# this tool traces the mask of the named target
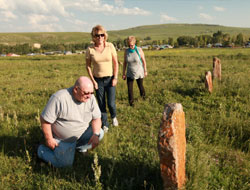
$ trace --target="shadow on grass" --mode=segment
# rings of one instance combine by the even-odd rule
[[[5,155],[14,157],[21,156],[22,156],[24,148],[24,138],[20,137],[9,136],[7,135],[2,135],[4,136],[0,136],[0,149]]]
[[[21,129],[18,135],[18,137],[7,135],[0,136],[0,147],[4,155],[22,158],[24,162],[23,164],[30,165],[32,170],[33,176],[51,176],[51,178],[66,180],[69,183],[77,183],[83,186],[90,186],[94,187],[95,178],[93,169],[92,168],[94,157],[94,151],[91,151],[87,156],[77,152],[76,153],[73,167],[61,169],[54,168],[47,164],[39,162],[36,155],[36,144],[43,142],[43,137],[39,126],[33,126],[27,130]],[[111,159],[98,155],[99,166],[101,166],[101,176],[100,180],[103,185],[104,189],[120,190],[135,189],[162,189],[162,184],[159,167],[145,163],[135,158],[122,157]],[[31,157],[31,162],[27,162],[27,154],[26,149]],[[34,180],[39,184],[39,177],[36,177]]]
[[[183,96],[188,96],[192,97],[196,96],[200,96],[203,91],[203,93],[206,91],[199,88],[191,88],[185,89],[177,87],[178,88],[173,89],[173,92],[177,93]]]
[[[21,128],[21,126],[18,130],[18,132],[17,136],[5,135],[1,135],[0,138],[0,150],[6,155],[14,157],[24,157],[25,155],[25,151],[27,150],[31,156],[32,155],[35,153],[34,146],[35,145],[41,142],[42,138],[42,134],[41,130],[39,126],[34,126],[27,129]]]
[[[103,185],[103,189],[122,190],[126,190],[130,189],[134,190],[146,189],[144,190],[157,189],[162,189],[162,182],[160,174],[160,168],[155,167],[148,165],[146,165],[142,162],[137,162],[125,160],[115,161],[115,159],[103,158],[98,154],[98,165],[101,166],[101,174],[100,181]],[[77,152],[76,151],[75,160],[72,168],[57,169],[46,164],[40,165],[38,163],[34,163],[33,167],[33,172],[39,175],[49,175],[54,177],[58,180],[62,179],[67,181],[71,183],[77,182],[83,186],[90,186],[94,187],[94,180],[95,182],[94,172],[92,168],[94,157],[93,152],[88,155],[83,155]]]

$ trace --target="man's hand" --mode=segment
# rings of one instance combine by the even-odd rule
[[[94,149],[97,145],[98,147],[99,141],[99,137],[98,136],[94,134],[94,136],[93,134],[88,143],[88,144],[92,144],[92,149]]]
[[[114,78],[113,78],[112,82],[112,86],[116,86],[117,84],[118,79]]]
[[[95,90],[98,90],[98,83],[95,81],[93,82]]]
[[[57,148],[58,144],[54,138],[52,138],[47,140],[46,141],[46,146],[53,150],[55,149],[56,146]]]

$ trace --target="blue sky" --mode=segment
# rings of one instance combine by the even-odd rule
[[[108,30],[116,30],[125,29],[137,26],[158,24],[175,23],[185,23],[192,24],[196,23],[209,24],[215,24],[227,26],[244,27],[250,28],[250,0],[0,0],[0,32],[86,32],[90,32],[92,27],[97,24],[101,24]]]

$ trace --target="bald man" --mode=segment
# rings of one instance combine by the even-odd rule
[[[63,89],[53,94],[43,111],[40,118],[41,122],[41,126],[45,139],[45,145],[40,145],[38,148],[38,157],[56,167],[64,167],[71,166],[74,160],[75,150],[76,149],[80,152],[85,152],[89,149],[93,149],[98,145],[100,140],[104,137],[104,133],[101,127],[101,113],[93,93],[94,90],[92,81],[87,77],[81,75],[76,81],[74,86],[67,89]]]

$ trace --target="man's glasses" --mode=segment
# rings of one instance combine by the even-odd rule
[[[106,35],[104,34],[95,34],[95,37],[99,38],[97,37],[101,38],[99,37],[104,37]]]
[[[82,95],[90,95],[95,93],[93,92],[87,92],[83,91],[80,87],[77,87],[80,91]]]

